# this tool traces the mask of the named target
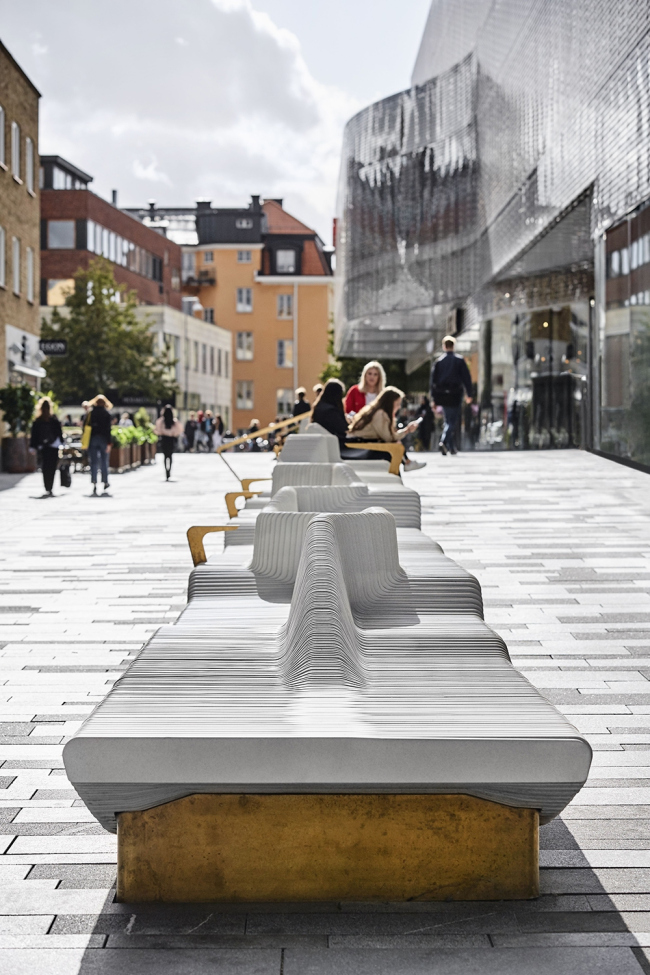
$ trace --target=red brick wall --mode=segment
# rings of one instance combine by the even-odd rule
[[[180,281],[181,255],[180,247],[87,190],[42,190],[41,195],[41,218],[46,219],[91,219],[162,259],[163,263],[163,280],[162,285],[117,264],[113,264],[116,281],[136,291],[139,301],[151,304],[165,304],[178,309],[182,309],[181,292],[172,289],[172,272],[175,271]],[[94,255],[88,251],[62,250],[41,250],[41,277],[48,279],[60,279],[72,277],[79,267],[86,267]]]

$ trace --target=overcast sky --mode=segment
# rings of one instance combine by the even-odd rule
[[[366,104],[407,87],[431,0],[0,0],[0,38],[42,93],[40,152],[61,155],[94,176],[93,190],[108,199],[112,188],[118,189],[120,206],[140,206],[152,198],[166,205],[192,205],[197,197],[210,197],[216,205],[244,205],[253,193],[285,199],[285,207],[318,230],[329,245],[344,121]]]

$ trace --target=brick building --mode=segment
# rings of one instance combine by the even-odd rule
[[[37,283],[39,278],[39,188],[36,176],[38,169],[38,119],[40,94],[0,41],[0,349],[0,386],[9,381],[27,380],[35,386],[42,375],[38,346],[39,316]]]
[[[181,310],[181,251],[177,245],[87,189],[93,178],[58,156],[44,156],[41,160],[41,227],[40,231],[41,263],[40,294],[41,306],[63,305],[65,288],[70,287],[74,273],[80,268],[85,268],[100,254],[112,262],[116,280],[136,292],[139,303],[149,305],[163,304]]]

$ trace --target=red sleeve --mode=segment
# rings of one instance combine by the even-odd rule
[[[346,396],[345,401],[345,412],[348,413],[352,412],[357,413],[365,406],[365,394],[360,391],[358,386],[356,384],[351,387]]]

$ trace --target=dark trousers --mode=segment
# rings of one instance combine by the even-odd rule
[[[58,448],[47,446],[41,447],[41,468],[43,477],[45,492],[51,492],[53,488],[54,479],[59,457],[59,452]]]
[[[172,464],[172,456],[174,451],[176,439],[175,437],[167,436],[161,436],[161,447],[164,458],[164,465],[167,478],[170,476]]]
[[[460,415],[461,405],[456,406],[443,406],[444,424],[440,442],[446,446],[451,452],[457,449],[456,442],[456,430]]]

